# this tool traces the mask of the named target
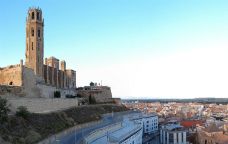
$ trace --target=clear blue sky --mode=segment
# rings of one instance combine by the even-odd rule
[[[103,82],[104,85],[108,85],[112,87],[112,92],[115,97],[129,98],[167,98],[212,97],[228,97],[228,67],[228,4],[228,0],[115,0],[1,0],[0,5],[0,52],[1,54],[0,67],[19,63],[20,59],[25,57],[25,21],[28,8],[33,6],[42,8],[45,24],[44,34],[45,40],[45,57],[53,56],[67,61],[67,67],[77,70],[77,85],[82,86],[87,84],[91,81]]]

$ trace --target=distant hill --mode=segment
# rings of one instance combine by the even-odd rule
[[[122,99],[123,102],[133,102],[137,101],[142,102],[159,102],[164,103],[173,102],[177,102],[184,103],[191,102],[206,103],[211,103],[224,104],[228,104],[228,98],[195,98],[193,99]]]

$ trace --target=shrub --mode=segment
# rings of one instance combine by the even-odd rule
[[[76,96],[72,95],[68,95],[70,94],[66,95],[66,98],[76,98]]]
[[[0,123],[3,123],[7,121],[8,119],[8,112],[10,112],[9,105],[7,104],[7,100],[0,97]]]
[[[54,94],[54,98],[60,98],[61,96],[61,95],[60,91],[55,91]]]
[[[33,143],[34,143],[40,140],[41,139],[41,135],[35,131],[31,130],[27,133],[27,136],[25,138],[26,143],[30,144]]]
[[[21,106],[17,108],[18,110],[16,112],[16,116],[21,117],[25,119],[29,116],[30,112],[28,111],[26,107],[22,106]]]

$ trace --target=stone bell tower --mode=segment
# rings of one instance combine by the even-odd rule
[[[26,54],[25,52],[26,59],[25,66],[34,70],[35,74],[41,77],[43,77],[43,66],[44,48],[44,40],[43,35],[44,21],[42,17],[42,10],[38,8],[31,8],[28,10],[28,14],[26,20]]]

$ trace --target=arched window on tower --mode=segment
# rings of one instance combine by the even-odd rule
[[[34,36],[34,29],[32,27],[31,31],[31,35]]]
[[[37,20],[41,19],[40,18],[40,15],[38,11],[37,13]]]
[[[32,19],[34,19],[35,15],[34,17],[34,12],[32,12]]]

